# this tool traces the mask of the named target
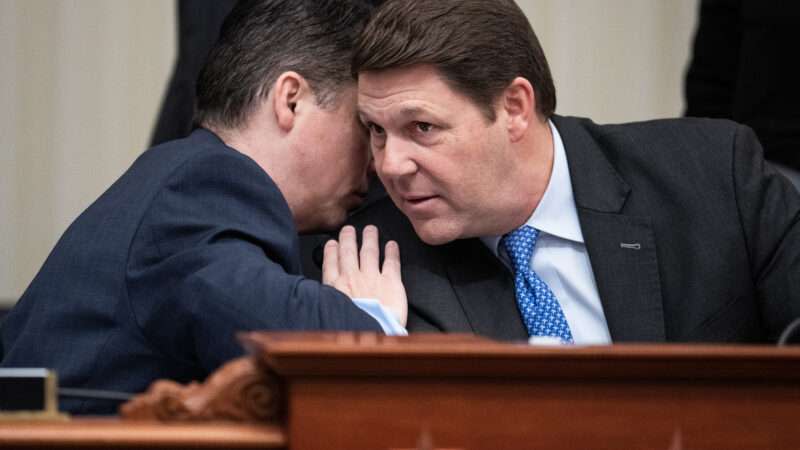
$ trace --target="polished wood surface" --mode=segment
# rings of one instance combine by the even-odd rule
[[[245,333],[240,338],[251,353],[252,360],[231,362],[200,385],[155,387],[129,404],[134,417],[152,420],[74,419],[69,422],[0,422],[0,448],[264,448],[352,450],[365,449],[549,449],[640,449],[689,450],[800,449],[800,435],[796,425],[800,412],[800,348],[753,346],[664,345],[623,345],[588,347],[540,347],[496,342],[470,335],[415,335],[407,337],[389,337],[368,333]],[[281,403],[280,413],[263,416],[231,410],[225,399],[229,397],[238,405],[243,392],[257,392],[258,405]],[[178,414],[163,414],[164,405],[173,409],[178,398]],[[157,399],[163,390],[167,404]],[[241,387],[258,386],[253,391]]]
[[[437,448],[490,449],[799,449],[800,439],[795,427],[800,413],[800,349],[759,346],[620,345],[597,347],[536,347],[493,342],[471,336],[416,336],[401,338],[361,334],[322,334],[302,336],[254,333],[244,337],[247,346],[285,381],[288,400],[287,430],[293,449],[357,449],[414,448],[421,435],[429,435]]]
[[[285,377],[300,376],[411,376],[430,375],[448,377],[486,377],[581,379],[598,376],[624,379],[683,378],[721,380],[757,378],[800,382],[800,346],[789,347],[729,345],[621,344],[602,346],[533,346],[526,343],[504,343],[468,334],[419,334],[403,337],[378,335],[371,333],[274,333],[257,332],[242,334],[241,341],[273,371]]]
[[[275,449],[286,448],[287,444],[286,436],[281,427],[265,425],[221,423],[178,423],[169,424],[111,419],[84,419],[78,418],[67,421],[47,422],[0,421],[0,448],[51,449],[80,449],[121,448],[136,449],[146,448],[185,449],[218,448],[223,449]]]

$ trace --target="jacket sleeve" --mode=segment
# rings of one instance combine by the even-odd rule
[[[764,162],[762,149],[754,132],[748,127],[738,125],[733,150],[733,178],[739,217],[747,243],[748,255],[761,306],[763,323],[770,339],[776,339],[784,328],[795,318],[800,317],[800,195],[794,187],[768,163]]]
[[[301,276],[297,238],[289,208],[277,187],[252,160],[229,149],[230,155],[219,151],[198,155],[175,171],[150,206],[132,244],[127,269],[127,294],[135,321],[150,344],[172,357],[200,365],[209,371],[243,352],[235,338],[235,332],[243,330],[380,330],[380,326],[339,291]]]

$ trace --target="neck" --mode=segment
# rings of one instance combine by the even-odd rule
[[[299,193],[293,187],[291,174],[293,169],[291,165],[291,149],[285,135],[281,135],[277,127],[257,127],[252,124],[257,121],[250,120],[247,124],[237,128],[223,128],[207,127],[218,136],[228,146],[252,159],[270,178],[276,184],[287,203],[295,219],[297,215]]]
[[[517,204],[508,210],[514,212],[509,215],[505,233],[520,227],[530,218],[541,201],[549,183],[552,173],[554,158],[554,139],[547,118],[536,122],[530,127],[530,132],[519,142],[521,159],[516,166],[516,180],[512,183],[517,193]]]

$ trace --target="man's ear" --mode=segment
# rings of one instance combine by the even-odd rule
[[[299,101],[309,90],[308,82],[299,74],[293,71],[288,71],[281,74],[275,82],[273,88],[272,104],[278,126],[284,131],[288,132],[294,125],[297,113],[296,109]]]
[[[505,89],[503,93],[502,104],[508,120],[507,125],[510,138],[514,141],[520,140],[534,120],[538,120],[538,115],[536,112],[536,98],[534,90],[532,86],[528,80],[522,77],[516,77]]]

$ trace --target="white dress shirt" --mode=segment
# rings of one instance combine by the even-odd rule
[[[397,318],[376,299],[372,298],[352,298],[354,304],[369,315],[379,323],[385,334],[395,336],[399,335],[404,336],[408,334],[406,329],[399,322]]]
[[[578,218],[564,146],[560,136],[553,123],[548,122],[553,135],[554,155],[553,168],[549,182],[541,201],[526,223],[540,231],[531,260],[531,267],[550,288],[560,304],[570,328],[575,344],[605,344],[612,343]],[[487,236],[480,239],[510,268],[508,256],[500,244],[501,236]]]

